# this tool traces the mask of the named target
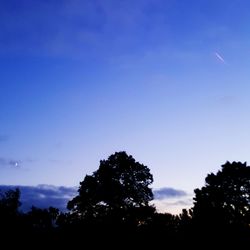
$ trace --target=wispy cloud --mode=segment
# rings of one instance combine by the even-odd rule
[[[189,209],[191,208],[193,204],[193,200],[192,195],[189,195],[185,196],[172,198],[168,198],[160,200],[155,200],[151,203],[154,204],[158,212],[167,213],[177,214],[181,213],[183,209]]]
[[[34,159],[28,158],[19,159],[12,157],[14,158],[8,157],[0,157],[0,167],[4,167],[19,168],[24,166],[24,165],[33,163],[37,160]]]
[[[228,107],[230,105],[236,105],[240,103],[241,103],[241,99],[238,96],[234,95],[223,95],[225,96],[220,96],[216,98],[216,102],[221,105]]]
[[[40,55],[55,56],[86,57],[86,54],[103,53],[107,56],[110,53],[109,48],[116,49],[129,43],[134,41],[134,36],[138,35],[138,30],[141,26],[147,28],[147,33],[155,30],[151,26],[152,16],[150,23],[146,9],[151,7],[152,0],[125,1],[119,2],[115,0],[106,1],[96,0],[98,1],[88,0],[82,1],[78,0],[70,1],[58,1],[53,2],[41,1],[34,3],[34,1],[28,0],[18,7],[18,11],[10,7],[9,3],[4,1],[0,1],[0,21],[2,24],[2,38],[0,42],[0,53],[20,53]],[[155,19],[158,20],[159,12]]]
[[[77,192],[77,188],[73,187],[56,186],[50,185],[27,186],[14,186],[2,185],[1,187],[0,185],[0,190],[5,191],[11,189],[19,188],[21,192],[21,197],[20,199],[22,204],[21,206],[21,210],[25,212],[29,210],[31,206],[35,206],[41,208],[47,208],[50,206],[56,207],[62,211],[65,211],[66,209],[67,202],[75,196]]]
[[[169,187],[165,187],[163,188],[157,189],[153,191],[154,195],[154,199],[157,200],[162,200],[168,198],[182,197],[187,195],[187,193],[185,191],[176,189]]]
[[[183,208],[189,209],[192,205],[193,204],[192,199],[192,195],[187,193],[183,190],[177,189],[170,187],[162,187],[164,188],[157,189],[153,191],[154,195],[154,199],[151,203],[155,205],[157,211],[165,213],[165,212],[175,214],[180,214]]]
[[[13,159],[8,158],[0,157],[0,167],[20,167],[22,162],[21,160]]]

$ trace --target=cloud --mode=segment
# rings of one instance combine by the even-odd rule
[[[171,205],[174,206],[191,206],[193,203],[193,199],[191,198],[184,198],[186,199],[176,201],[172,203],[168,203],[171,207]]]
[[[20,159],[4,157],[0,157],[0,167],[4,167],[17,168],[23,167],[23,164],[30,164],[36,161],[35,159],[27,158],[22,159],[22,160]]]
[[[152,204],[155,205],[157,211],[161,213],[168,213],[175,214],[179,214],[181,213],[183,209],[189,209],[192,207],[193,203],[193,199],[191,194],[187,194],[186,196],[170,198],[168,198],[160,200],[154,200],[153,199]]]
[[[21,160],[11,159],[3,157],[0,157],[0,167],[20,167],[20,165],[22,161]]]
[[[177,214],[181,213],[182,209],[188,209],[192,206],[193,202],[192,198],[192,194],[189,194],[183,190],[176,189],[169,187],[164,187],[162,188],[153,190],[154,195],[154,199],[152,202],[155,206],[158,212],[167,213]]]
[[[86,54],[97,54],[104,53],[106,57],[109,53],[110,49],[118,49],[122,46],[126,47],[128,43],[134,41],[134,35],[138,35],[138,28],[147,28],[147,33],[151,30],[152,18],[148,19],[147,9],[151,8],[152,0],[124,1],[108,0],[110,1],[95,0],[87,0],[83,1],[79,0],[70,1],[66,0],[58,1],[39,1],[35,3],[30,0],[26,0],[15,9],[8,1],[0,1],[0,25],[2,34],[0,44],[0,53],[11,53],[15,54],[22,53],[34,55],[60,56],[81,57],[86,58]],[[155,21],[158,21],[158,15],[155,15]]]
[[[77,193],[77,188],[73,187],[69,187],[59,186],[59,187],[51,185],[26,186],[17,186],[1,185],[0,188],[1,191],[5,191],[11,189],[19,188],[21,192],[21,195],[20,200],[22,204],[21,206],[21,210],[25,212],[29,211],[32,205],[41,208],[47,208],[50,206],[56,207],[62,211],[66,211],[67,202],[74,197]]]
[[[155,201],[156,200],[163,200],[163,199],[179,197],[187,196],[187,193],[185,191],[172,188],[168,187],[164,187],[164,188],[157,189],[153,191]]]
[[[240,103],[241,100],[236,96],[232,95],[223,95],[225,96],[221,96],[217,98],[217,101],[218,103],[226,106]]]

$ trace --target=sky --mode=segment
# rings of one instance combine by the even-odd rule
[[[215,172],[227,161],[249,161],[250,135],[249,101],[250,85],[250,60],[250,2],[246,0],[186,0],[63,0],[59,1],[37,0],[0,0],[0,185],[13,185],[36,186],[42,184],[69,187],[77,187],[86,174],[90,174],[99,167],[99,161],[118,151],[125,151],[137,160],[150,168],[154,178],[153,189],[173,188],[191,195],[194,189],[203,186],[206,175],[211,172]]]

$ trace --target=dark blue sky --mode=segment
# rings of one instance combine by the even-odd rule
[[[154,177],[154,188],[168,186],[191,192],[195,188],[203,185],[206,174],[217,170],[226,160],[249,161],[250,133],[249,105],[250,31],[250,2],[242,0],[205,0],[199,1],[169,0],[140,0],[136,1],[98,0],[33,1],[3,0],[0,5],[0,183],[8,185],[27,185],[48,184],[70,186],[77,186],[86,174],[90,174],[99,167],[99,160],[104,159],[116,151],[125,150],[150,168]]]

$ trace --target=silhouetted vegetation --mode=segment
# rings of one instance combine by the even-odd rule
[[[194,190],[195,194],[194,201],[194,206],[192,209],[192,221],[196,227],[204,232],[202,237],[207,237],[209,233],[215,237],[223,238],[228,241],[234,240],[234,238],[245,240],[250,240],[249,230],[250,228],[250,167],[246,165],[246,163],[235,162],[231,163],[227,162],[226,164],[222,165],[222,169],[215,174],[208,174],[205,180],[206,182],[205,186],[200,189]]]
[[[68,212],[64,213],[55,208],[42,209],[34,207],[27,213],[22,213],[19,209],[20,205],[20,191],[16,189],[0,193],[0,223],[2,239],[11,244],[11,239],[18,239],[24,243],[32,242],[31,238],[38,241],[45,246],[52,242],[56,245],[61,244],[69,244],[72,248],[72,244],[91,244],[92,248],[98,245],[103,246],[129,247],[132,242],[141,246],[174,244],[176,246],[190,244],[194,245],[202,240],[207,245],[222,244],[222,246],[236,244],[250,244],[250,167],[241,162],[225,163],[216,174],[212,173],[207,175],[204,187],[195,190],[194,205],[190,210],[184,210],[178,216],[167,213],[158,213],[150,201],[154,198],[150,186],[153,181],[153,177],[148,167],[138,162],[132,157],[123,152],[117,152],[106,160],[102,160],[98,169],[91,175],[86,175],[84,179],[80,184],[78,191],[78,195],[68,202]]]
[[[107,220],[107,223],[117,224],[135,224],[136,227],[139,223],[145,223],[145,221],[150,214],[154,213],[154,208],[148,204],[153,198],[153,194],[149,186],[153,182],[153,178],[148,168],[142,164],[135,161],[132,156],[128,156],[125,152],[120,152],[110,156],[107,160],[101,161],[99,169],[90,176],[88,174],[81,183],[78,192],[80,194],[68,203],[68,209],[72,211],[70,214],[73,220],[80,221],[102,222]]]

